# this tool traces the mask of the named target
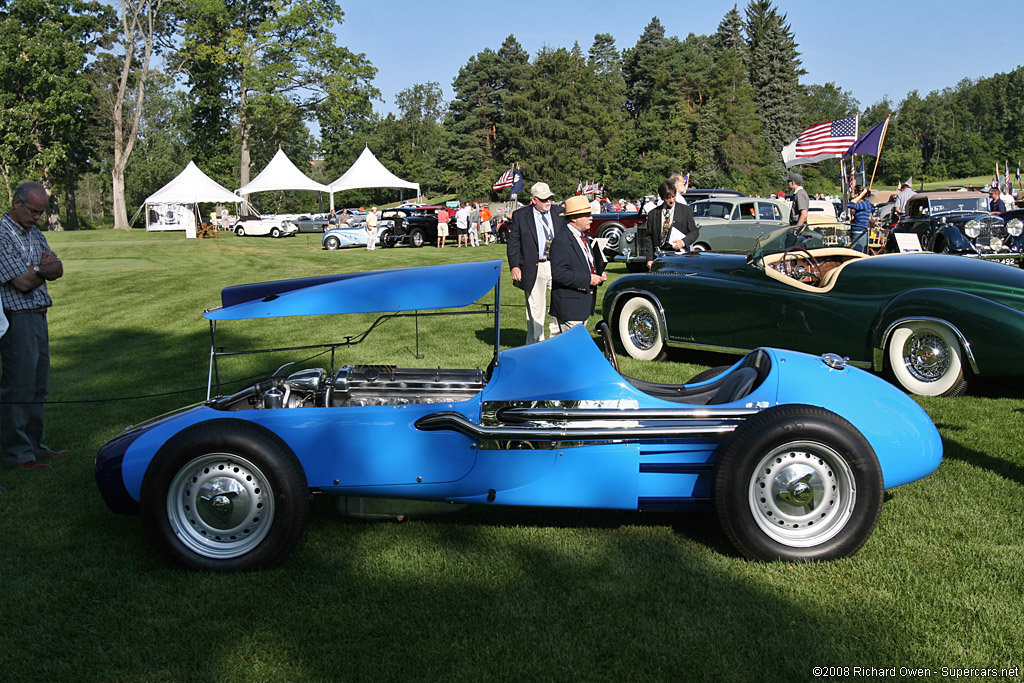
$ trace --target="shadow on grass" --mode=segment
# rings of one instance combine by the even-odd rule
[[[949,436],[962,429],[949,424],[936,424],[943,436],[942,437],[944,450],[943,457],[957,460],[991,472],[1024,486],[1024,467],[1016,463],[969,448]],[[1014,412],[1024,412],[1024,409],[1017,408]]]

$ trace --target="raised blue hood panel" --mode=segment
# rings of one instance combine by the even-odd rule
[[[274,317],[360,313],[374,313],[455,308],[471,305],[496,286],[501,273],[501,260],[342,274],[232,286],[222,289],[222,307],[205,313],[205,318],[212,320],[232,320]]]

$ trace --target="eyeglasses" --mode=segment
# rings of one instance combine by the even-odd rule
[[[551,197],[544,199],[539,198],[537,197],[532,198],[537,202],[542,203],[551,203],[554,199]]]
[[[35,209],[31,207],[22,199],[17,199],[32,217],[38,218],[45,212],[45,208],[41,209]]]

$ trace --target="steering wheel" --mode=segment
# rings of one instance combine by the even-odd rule
[[[595,327],[596,331],[601,335],[603,342],[604,350],[604,354],[614,368],[616,372],[620,372],[619,366],[611,334],[610,326],[604,321],[600,321]]]
[[[805,248],[800,246],[793,246],[786,249],[778,263],[778,270],[787,276],[812,286],[818,286],[822,279],[822,269],[815,257]],[[799,264],[797,260],[802,255],[806,259],[807,267]],[[789,258],[792,253],[792,259]]]

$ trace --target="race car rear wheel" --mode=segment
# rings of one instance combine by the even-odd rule
[[[843,418],[822,408],[802,405],[788,405],[769,408],[741,424],[726,443],[716,465],[713,498],[720,524],[734,546],[747,558],[764,561],[832,560],[853,555],[870,538],[879,517],[884,495],[882,473],[873,450],[861,433]]]
[[[186,430],[169,441],[155,456],[143,480],[141,506],[144,523],[159,550],[170,563],[190,569],[230,572],[274,567],[286,558],[301,539],[309,514],[309,492],[302,467],[286,445],[275,436],[253,425],[235,420],[215,420]]]
[[[650,300],[639,296],[628,299],[620,309],[616,325],[619,341],[625,352],[633,358],[640,360],[657,360],[665,357],[664,338],[660,327],[658,311]]]
[[[333,236],[328,236],[324,241],[324,245],[327,250],[336,250],[340,248],[340,241],[337,237]]]
[[[960,345],[958,339],[949,327],[941,323],[929,321],[913,321],[904,323],[895,328],[890,337],[887,352],[889,367],[898,384],[908,392],[925,396],[957,396],[963,394],[967,385],[964,374]]]

